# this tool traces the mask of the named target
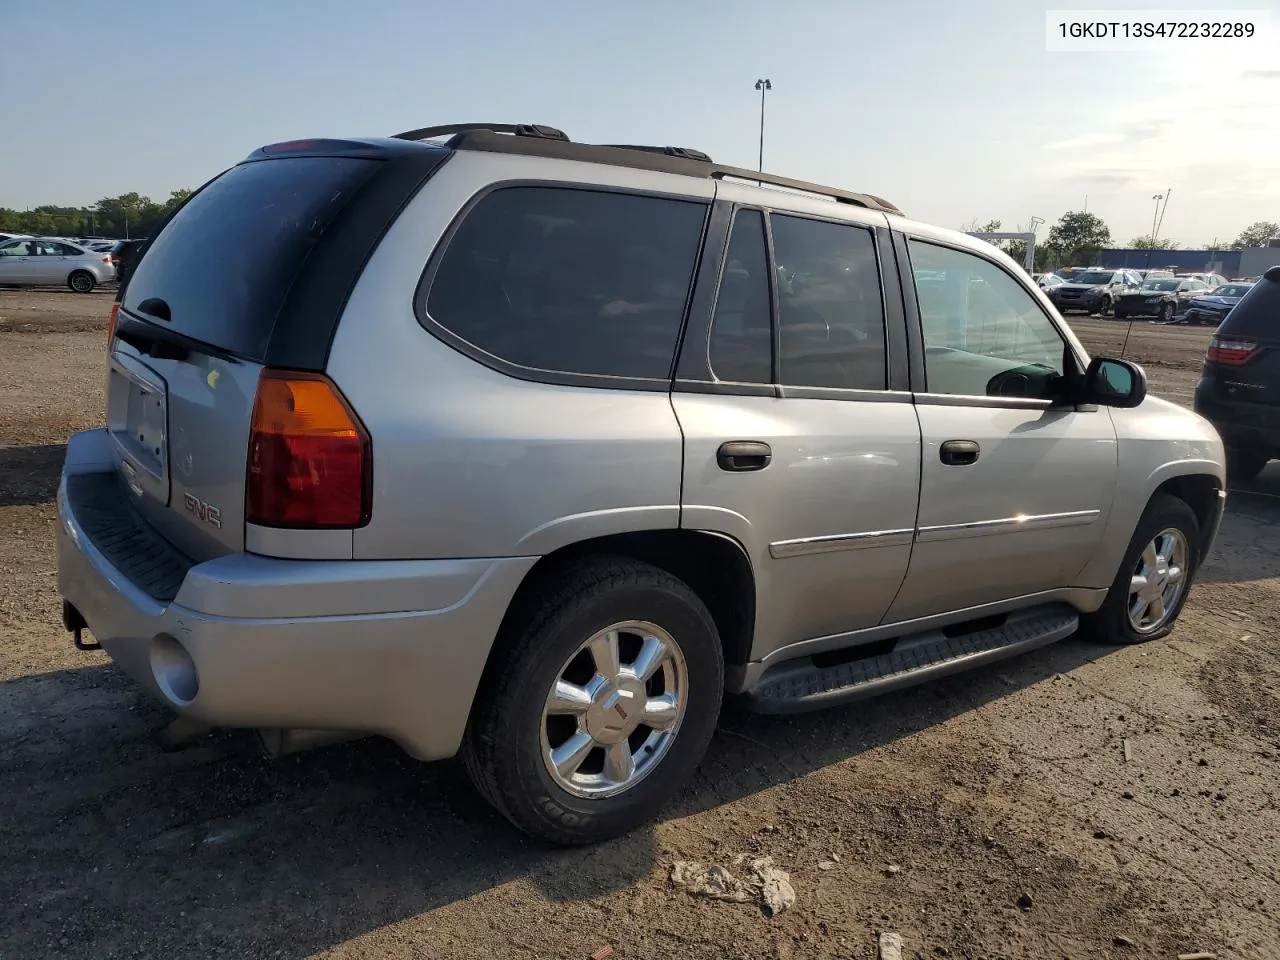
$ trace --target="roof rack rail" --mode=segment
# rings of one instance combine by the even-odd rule
[[[836,201],[901,215],[902,211],[887,200],[868,194],[856,193],[828,186],[781,176],[746,169],[720,165],[716,165],[707,175],[713,179],[722,180],[729,179],[749,181],[829,198]]]
[[[445,136],[455,136],[471,132],[480,131],[570,142],[568,136],[561,130],[546,125],[534,124],[460,123],[425,127],[396,134],[390,138],[415,141]]]
[[[890,214],[903,215],[895,204],[874,195],[857,193],[819,184],[713,162],[706,153],[688,148],[632,145],[598,145],[572,142],[561,130],[545,126],[468,123],[425,128],[396,135],[396,139],[417,140],[449,135],[449,149],[526,155],[605,164],[702,178],[742,180],[813,195]]]
[[[712,158],[704,152],[691,148],[668,146],[657,146],[618,144],[605,144],[599,146],[605,146],[617,149],[631,150],[705,162],[712,162]]]

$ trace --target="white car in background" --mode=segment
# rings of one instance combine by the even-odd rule
[[[116,279],[115,263],[109,253],[94,252],[62,240],[26,237],[15,238],[0,242],[0,285],[36,286],[43,285],[65,285],[76,293],[90,293],[97,285]]]

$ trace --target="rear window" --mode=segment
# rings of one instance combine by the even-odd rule
[[[1280,338],[1280,282],[1264,278],[1252,286],[1243,297],[1229,313],[1219,329],[1219,333],[1256,335],[1271,338]]]
[[[425,304],[429,319],[484,354],[518,366],[547,372],[664,379],[669,377],[701,237],[705,203],[584,189],[549,187],[511,187],[493,191],[480,200],[457,228],[438,264]]]
[[[304,157],[253,162],[233,167],[192,197],[149,244],[146,253],[131,273],[122,306],[132,312],[146,299],[159,298],[167,303],[173,320],[165,325],[186,336],[256,361],[264,360],[277,313],[311,249],[333,219],[379,166],[379,160]]]

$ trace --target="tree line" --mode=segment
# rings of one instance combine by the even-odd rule
[[[1097,251],[1112,245],[1112,234],[1105,222],[1097,215],[1082,211],[1068,211],[1050,229],[1047,241],[1036,245],[1036,270],[1047,270],[1088,262]],[[1273,238],[1280,237],[1280,223],[1259,220],[1246,228],[1228,244],[1216,242],[1205,244],[1203,249],[1215,250],[1263,247]],[[1133,238],[1127,246],[1134,249],[1178,249],[1181,245],[1176,241],[1158,237],[1142,236]],[[996,243],[1020,263],[1025,256],[1025,242],[1005,239]],[[980,223],[975,220],[961,227],[967,232],[1001,232],[1000,219]],[[1015,232],[1030,232],[1029,227],[1018,227]]]
[[[0,232],[72,237],[98,236],[112,238],[147,238],[167,215],[190,196],[191,190],[181,189],[172,192],[167,200],[160,202],[134,192],[103,199],[90,206],[74,207],[42,205],[26,211],[0,207]]]

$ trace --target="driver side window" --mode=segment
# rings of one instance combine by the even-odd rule
[[[928,393],[967,396],[1014,396],[1040,399],[1047,398],[1053,382],[1064,374],[1066,343],[1034,297],[996,264],[973,254],[910,238],[908,245],[915,278],[924,339],[927,388]]]

